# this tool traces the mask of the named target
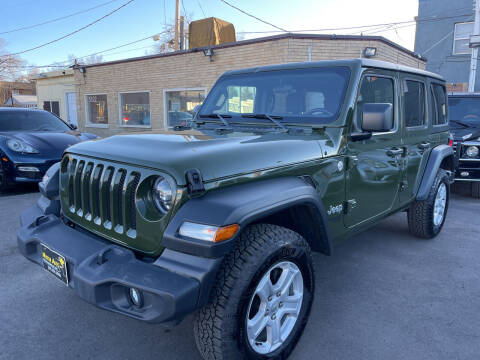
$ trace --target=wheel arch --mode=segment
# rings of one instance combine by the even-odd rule
[[[262,223],[268,223],[283,226],[297,232],[305,238],[313,250],[330,255],[332,250],[326,214],[323,204],[315,188],[309,183],[298,177],[284,177],[241,184],[210,191],[201,197],[190,199],[181,207],[170,222],[164,234],[163,243],[166,248],[201,256],[210,257],[221,257],[233,248],[238,235],[230,240],[215,244],[193,239],[186,239],[178,235],[178,229],[184,221],[220,226],[239,224],[242,230],[251,224]]]
[[[435,179],[435,177],[439,169],[443,169],[449,172],[454,172],[455,168],[454,152],[451,146],[445,145],[440,145],[434,148],[433,148],[430,154],[423,176],[417,195],[416,200],[422,201],[427,199],[430,189]]]

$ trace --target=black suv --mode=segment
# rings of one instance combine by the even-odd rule
[[[457,162],[457,167],[455,177],[455,181],[462,181],[471,183],[471,193],[473,197],[480,198],[480,93],[458,93],[449,95],[448,100],[449,106],[450,128],[454,138],[453,143],[456,155]]]

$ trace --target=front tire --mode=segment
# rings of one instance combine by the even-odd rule
[[[448,175],[446,171],[440,168],[431,187],[430,193],[425,201],[415,201],[408,210],[408,222],[410,233],[420,238],[429,239],[438,235],[444,224],[447,215],[450,193],[450,184]]]
[[[312,304],[314,291],[314,271],[310,248],[306,241],[298,234],[288,229],[275,225],[259,224],[248,227],[241,235],[234,250],[227,254],[218,273],[210,302],[195,315],[194,331],[197,348],[204,359],[284,359],[291,353],[306,325]]]

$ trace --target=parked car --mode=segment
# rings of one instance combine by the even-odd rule
[[[429,240],[441,232],[447,214],[454,159],[453,151],[449,144],[445,83],[441,77],[432,73],[388,63],[363,59],[288,64],[226,72],[216,83],[193,120],[193,129],[159,134],[113,136],[99,141],[77,144],[69,148],[59,164],[53,166],[42,183],[39,204],[22,213],[18,242],[20,252],[27,258],[44,267],[84,299],[98,307],[151,323],[176,324],[188,314],[195,312],[194,332],[198,349],[204,359],[286,358],[295,346],[308,319],[314,295],[315,282],[312,251],[330,255],[335,242],[368,228],[391,214],[406,210],[410,233]]]
[[[51,113],[43,110],[20,108],[0,108],[0,192],[10,186],[21,183],[37,183],[41,180],[48,168],[61,159],[64,151],[67,147],[82,141],[97,138],[94,134],[76,132],[73,126],[67,124]]]
[[[471,184],[471,195],[476,198],[480,198],[480,93],[453,93],[448,96],[449,108],[450,128],[453,135],[453,142],[457,160],[457,166],[455,174],[455,181],[467,182]]]
[[[185,127],[190,126],[193,116],[192,114],[188,112],[176,111],[169,111],[168,114],[168,125],[173,128],[178,127]]]

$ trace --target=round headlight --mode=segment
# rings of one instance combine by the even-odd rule
[[[172,205],[173,199],[173,191],[172,187],[168,181],[164,177],[159,176],[155,182],[152,189],[152,195],[155,205],[161,212],[165,213],[169,211]]]
[[[469,146],[466,150],[466,155],[469,157],[477,157],[479,154],[479,148],[476,146]]]

